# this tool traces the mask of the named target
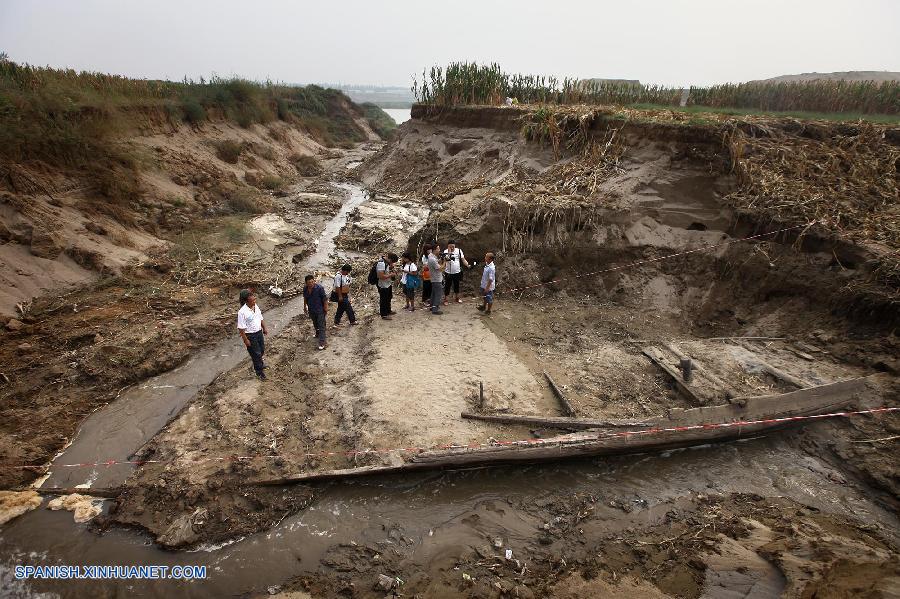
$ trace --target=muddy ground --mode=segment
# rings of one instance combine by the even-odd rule
[[[0,429],[0,460],[6,465],[25,465],[29,468],[0,468],[0,481],[7,488],[28,482],[45,471],[45,464],[72,438],[81,419],[116,398],[124,389],[181,364],[200,349],[232,333],[236,292],[250,286],[264,295],[272,284],[287,291],[281,299],[269,295],[264,302],[272,308],[296,292],[299,282],[294,261],[315,251],[314,241],[324,225],[339,209],[343,199],[330,182],[332,176],[300,178],[288,192],[270,198],[279,211],[265,215],[245,214],[210,217],[187,230],[169,233],[144,261],[63,294],[42,295],[24,304],[26,312],[6,328],[0,350],[0,392],[5,410]],[[357,160],[361,152],[331,149],[322,162],[344,164]]]
[[[310,322],[301,314],[268,343],[268,381],[256,380],[247,362],[219,376],[137,455],[148,462],[133,472],[121,495],[92,526],[99,532],[136,525],[166,549],[189,549],[230,542],[237,557],[245,543],[293,534],[322,536],[323,548],[272,580],[241,580],[240,593],[292,596],[575,597],[632,594],[637,597],[896,596],[900,583],[897,512],[900,485],[896,462],[897,418],[889,415],[829,420],[766,438],[675,453],[579,462],[571,466],[507,467],[491,473],[440,473],[331,485],[260,485],[292,474],[361,465],[402,463],[409,448],[553,436],[560,431],[461,420],[460,411],[561,415],[561,408],[541,378],[545,370],[562,386],[580,417],[635,419],[740,396],[787,392],[795,387],[759,369],[764,361],[814,385],[880,372],[876,392],[862,407],[897,404],[899,343],[881,308],[848,310],[848,290],[859,274],[838,266],[832,252],[785,237],[735,244],[602,273],[591,273],[754,234],[721,200],[734,183],[713,147],[632,136],[594,172],[570,157],[558,160],[549,148],[525,143],[508,127],[410,121],[396,143],[365,148],[330,161],[326,173],[283,199],[284,209],[255,223],[253,241],[264,255],[275,251],[286,265],[311,253],[309,243],[344,197],[327,183],[360,179],[373,193],[350,217],[336,240],[338,252],[319,273],[325,282],[345,258],[355,265],[354,301],[361,325],[330,329],[328,350],[316,352]],[[494,314],[487,318],[474,309],[479,266],[464,275],[464,303],[448,305],[440,318],[421,308],[407,313],[395,293],[393,321],[376,318],[377,299],[363,280],[373,255],[455,236],[471,261],[497,251],[500,285]],[[641,350],[674,343],[727,386],[704,385],[696,401],[682,395]],[[207,318],[221,335],[232,325],[232,298],[222,287],[214,307],[191,314],[190,325]],[[130,320],[116,338],[142,330]],[[319,530],[303,521],[318,518],[332,524]],[[486,404],[478,406],[478,383],[484,384]]]

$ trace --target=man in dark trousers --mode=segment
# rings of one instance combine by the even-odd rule
[[[344,264],[339,272],[335,275],[332,295],[331,299],[337,303],[336,313],[334,319],[334,325],[339,327],[342,316],[346,312],[351,325],[357,325],[355,313],[351,305],[350,296],[350,286],[352,282],[351,274],[351,266],[348,264]]]
[[[433,315],[440,315],[444,313],[440,308],[442,300],[445,262],[439,245],[435,243],[428,257],[428,264],[432,286],[432,296],[431,311]]]
[[[391,311],[392,289],[393,282],[396,276],[392,270],[393,266],[399,259],[397,255],[389,252],[386,256],[382,256],[376,264],[377,285],[379,296],[379,312],[382,319],[389,320],[397,312]]]
[[[263,356],[264,352],[264,337],[268,332],[260,309],[256,302],[256,294],[252,292],[241,292],[243,303],[238,313],[237,320],[237,327],[242,340],[251,358],[256,375],[261,379],[265,380]]]
[[[451,290],[455,295],[455,301],[458,303],[463,303],[459,296],[460,284],[464,267],[469,269],[469,265],[461,248],[457,247],[454,240],[450,240],[444,253],[444,257],[446,265],[443,277],[444,279],[444,299],[443,304],[447,305]]]
[[[318,349],[323,351],[326,347],[326,319],[328,307],[328,298],[322,286],[316,282],[314,275],[307,275],[305,278],[305,286],[303,294],[304,300],[304,313],[308,314],[313,323],[316,335],[318,339]]]

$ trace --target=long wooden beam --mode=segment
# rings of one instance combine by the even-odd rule
[[[568,417],[545,417],[526,415],[502,414],[482,414],[467,412],[463,412],[459,415],[464,419],[477,420],[509,424],[516,424],[534,426],[544,426],[554,428],[572,430],[586,430],[596,428],[605,428],[624,427],[635,428],[648,427],[645,423],[576,418]]]
[[[41,494],[45,494],[62,496],[74,494],[103,498],[111,498],[118,497],[123,491],[123,487],[103,488],[79,488],[75,487],[69,488],[50,487],[46,488],[38,488],[32,489]]]
[[[797,425],[800,421],[777,419],[793,416],[824,414],[853,403],[867,389],[866,376],[780,395],[752,398],[743,405],[731,404],[682,410],[670,419],[659,418],[659,428],[616,432],[594,430],[544,439],[475,447],[457,447],[450,449],[428,450],[412,455],[406,463],[397,465],[377,465],[335,470],[306,472],[291,476],[255,482],[260,485],[277,485],[431,469],[454,468],[510,463],[535,462],[583,456],[603,456],[656,451],[755,436]],[[693,424],[699,425],[740,421],[740,426],[700,426],[683,429]]]

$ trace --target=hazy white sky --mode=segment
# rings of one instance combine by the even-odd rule
[[[647,82],[680,85],[740,81],[809,71],[900,70],[900,0],[653,0],[611,1],[381,0],[336,0],[311,2],[295,0],[0,0],[0,49],[19,62],[117,73],[137,77],[181,79],[214,73],[291,82],[365,83],[407,86],[424,67],[454,60],[498,61],[506,71],[590,77],[632,78]]]

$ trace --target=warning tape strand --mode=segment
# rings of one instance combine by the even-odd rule
[[[527,439],[481,443],[460,444],[454,443],[434,445],[428,447],[418,446],[395,448],[376,448],[361,450],[341,451],[309,452],[290,454],[264,454],[244,456],[235,455],[216,457],[190,458],[180,457],[170,460],[110,460],[67,464],[51,464],[57,468],[108,467],[119,465],[141,466],[145,465],[171,462],[179,460],[193,463],[218,462],[237,462],[264,459],[282,459],[294,457],[304,457],[308,458],[342,456],[348,457],[399,452],[417,453],[439,450],[461,450],[508,446],[533,446],[537,445],[560,446],[571,444],[580,444],[591,439],[575,438],[562,440],[546,439]],[[701,430],[751,426],[765,424],[779,424],[800,421],[889,413],[900,411],[900,407],[886,407],[865,410],[847,411],[815,415],[789,416],[774,418],[688,425],[605,432],[600,438],[627,437],[665,433],[677,433]],[[44,466],[14,465],[0,465],[0,469],[38,469]]]

